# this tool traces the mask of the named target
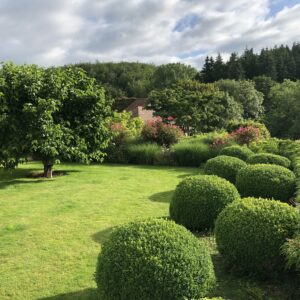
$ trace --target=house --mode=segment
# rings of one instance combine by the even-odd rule
[[[146,109],[147,99],[145,98],[137,98],[133,97],[127,98],[128,97],[124,97],[118,99],[115,104],[115,109],[120,112],[121,111],[127,111],[132,113],[132,117],[139,117],[145,122],[155,119],[153,110]]]

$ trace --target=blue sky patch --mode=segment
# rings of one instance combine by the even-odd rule
[[[285,7],[291,7],[297,4],[300,4],[300,0],[271,0],[270,3],[270,15],[273,16],[274,16],[279,12]]]
[[[179,20],[176,24],[173,30],[173,32],[181,32],[186,29],[195,27],[200,20],[200,18],[197,14],[191,13],[190,13]]]

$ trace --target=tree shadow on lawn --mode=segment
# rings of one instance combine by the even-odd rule
[[[171,191],[166,191],[153,194],[154,195],[149,196],[149,199],[154,202],[169,203],[170,203],[172,197],[174,192],[174,190],[169,190]]]
[[[39,300],[101,300],[98,295],[97,290],[96,288],[90,288],[79,291],[67,293],[48,297],[40,298],[36,299]]]
[[[100,244],[101,244],[106,241],[109,237],[114,227],[109,227],[96,233],[92,235],[92,239],[96,242]]]
[[[21,168],[23,169],[5,170],[0,170],[0,189],[4,189],[11,185],[24,184],[40,183],[47,182],[51,182],[52,180],[43,177],[37,176],[35,175],[40,173],[42,169],[38,168],[34,168],[28,169]],[[75,170],[54,170],[57,172],[65,174],[63,175],[67,175],[70,173],[79,172],[81,171]]]

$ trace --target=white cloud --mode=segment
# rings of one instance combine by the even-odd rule
[[[226,55],[233,51],[242,51],[246,46],[253,47],[257,50],[263,47],[284,43],[290,44],[299,38],[297,29],[300,18],[300,5],[288,6],[288,1],[269,0],[229,0],[225,2],[221,0],[130,0],[126,1],[118,0],[20,0],[16,1],[6,0],[0,0],[0,60],[12,60],[18,63],[35,63],[43,65],[56,65],[73,62],[98,60],[103,61],[142,61],[156,63],[164,63],[178,61],[200,66],[205,55],[220,52]],[[272,6],[276,1],[276,14],[272,14]],[[279,1],[281,6],[278,10]]]

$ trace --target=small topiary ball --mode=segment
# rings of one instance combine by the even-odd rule
[[[188,177],[178,184],[170,204],[170,215],[173,220],[189,229],[194,230],[201,231],[212,228],[218,215],[227,204],[235,200],[240,198],[239,194],[235,186],[226,180],[217,176],[211,175],[200,175],[196,176]]]
[[[171,221],[159,219],[138,221],[127,224],[116,229],[102,247],[102,251],[99,256],[96,272],[96,280],[101,300],[123,300],[127,299],[152,300],[178,300],[204,297],[215,284],[215,276],[211,257],[206,247],[195,237],[183,227],[178,225]]]
[[[221,150],[220,155],[223,155],[236,157],[242,160],[246,161],[250,156],[254,154],[250,149],[245,146],[228,146],[230,147],[226,147]]]
[[[293,236],[297,224],[300,220],[299,214],[297,210],[287,204],[272,200],[265,201],[264,199],[250,198],[245,198],[234,202],[227,206],[219,215],[216,222],[215,232],[218,249],[221,254],[230,265],[238,266],[242,270],[248,273],[253,273],[263,275],[269,275],[275,270],[279,270],[283,268],[284,264],[281,254],[281,248],[287,239]]]
[[[273,164],[282,166],[286,168],[290,168],[291,166],[291,161],[287,158],[279,155],[268,153],[258,153],[260,154],[255,154],[249,157],[247,161],[247,163],[252,164]]]
[[[264,164],[258,164],[256,165],[249,165],[238,172],[236,180],[236,186],[239,191],[242,197],[246,197],[250,196],[255,197],[272,198],[277,200],[286,201],[293,196],[296,186],[296,179],[295,175],[292,171],[285,168],[281,166]]]
[[[221,155],[214,158],[208,160],[205,166],[204,170],[206,174],[211,175],[216,175],[225,179],[235,184],[237,172],[241,169],[247,166],[247,164],[242,160],[236,157],[227,156],[223,155]]]

